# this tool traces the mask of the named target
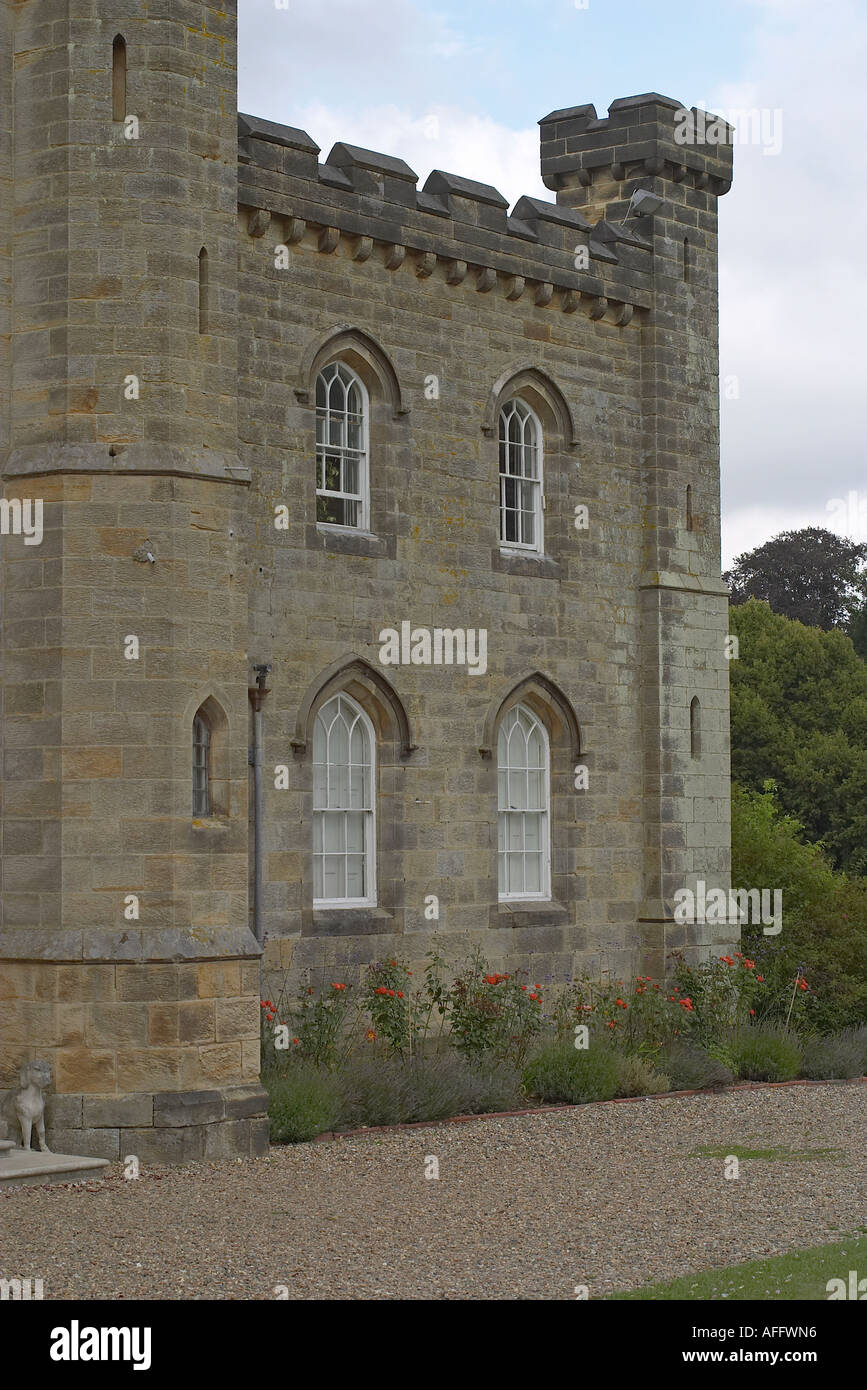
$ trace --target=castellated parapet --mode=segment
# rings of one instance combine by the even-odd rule
[[[237,112],[234,4],[92,0],[4,0],[0,5],[0,451],[6,497],[42,500],[43,535],[2,537],[2,920],[0,926],[0,1088],[12,1087],[25,1054],[50,1059],[56,1082],[46,1111],[52,1148],[148,1161],[262,1152],[268,1133],[258,1076],[260,970],[267,997],[310,972],[355,981],[368,962],[397,954],[420,968],[433,940],[453,960],[479,944],[492,962],[559,978],[577,971],[662,972],[672,948],[694,959],[732,947],[733,928],[675,923],[672,897],[680,886],[729,884],[727,599],[720,577],[716,204],[731,182],[731,145],[692,144],[686,112],[658,94],[552,113],[541,122],[542,174],[555,199],[508,202],[495,188],[438,170],[419,186],[404,161],[339,142],[324,161],[309,134]],[[372,749],[363,900],[321,892],[315,874],[317,720],[339,695],[363,720]],[[523,824],[546,838],[545,892],[503,892],[498,870],[500,730],[520,706],[548,749],[546,821]],[[317,484],[317,381],[338,363],[360,384],[369,485],[353,525]],[[513,544],[501,531],[500,415],[518,399],[538,429],[534,543]],[[383,632],[485,640],[485,662],[383,661]],[[251,686],[263,736],[258,903],[252,837]],[[270,666],[264,697],[252,668]]]

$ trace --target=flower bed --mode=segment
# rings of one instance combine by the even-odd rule
[[[867,1026],[820,1038],[809,1032],[810,985],[800,972],[774,989],[742,952],[691,969],[675,956],[668,983],[643,976],[633,981],[574,979],[554,985],[531,980],[522,971],[496,972],[477,949],[452,973],[435,950],[428,953],[423,977],[417,982],[407,964],[394,958],[369,966],[360,984],[332,978],[262,1002],[262,1080],[269,1092],[272,1141],[299,1142],[325,1132],[502,1111],[557,1102],[575,1103],[726,1085],[738,1081],[785,1081],[800,1076],[817,1079],[863,1075],[867,1069]]]

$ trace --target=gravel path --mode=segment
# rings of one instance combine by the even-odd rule
[[[46,1298],[264,1299],[282,1284],[295,1299],[570,1299],[577,1283],[589,1286],[590,1296],[835,1239],[867,1225],[865,1134],[867,1085],[829,1086],[745,1091],[607,1105],[359,1137],[277,1150],[256,1163],[225,1162],[147,1171],[128,1183],[115,1165],[102,1186],[14,1190],[0,1197],[0,1275],[44,1278]],[[835,1148],[838,1158],[741,1161],[739,1180],[725,1180],[722,1159],[689,1156],[698,1146]],[[439,1158],[440,1180],[425,1180],[425,1155]]]

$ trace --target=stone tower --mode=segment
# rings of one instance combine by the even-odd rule
[[[1,0],[0,66],[0,337],[3,414],[0,447],[5,496],[43,504],[43,539],[12,534],[3,538],[3,871],[0,946],[0,1087],[9,1085],[23,1055],[45,1056],[55,1065],[51,1147],[152,1160],[260,1152],[268,1133],[259,1070],[259,951],[247,925],[247,594],[242,545],[249,474],[237,454],[236,216],[237,208],[236,18],[234,1]],[[190,728],[205,701],[211,713],[213,806],[206,821],[191,815]]]
[[[677,890],[697,882],[727,886],[730,866],[729,672],[725,653],[729,591],[720,578],[718,230],[717,201],[732,186],[732,131],[721,121],[685,111],[677,101],[652,93],[612,102],[607,118],[599,119],[592,104],[555,112],[541,122],[542,177],[561,205],[579,210],[596,225],[596,238],[623,247],[622,232],[635,232],[651,247],[650,270],[653,309],[641,328],[642,486],[644,550],[640,583],[645,851],[645,899],[640,913],[646,968],[661,976],[669,949],[730,945],[732,927],[671,923],[671,902]],[[661,200],[650,215],[643,215],[639,189]]]

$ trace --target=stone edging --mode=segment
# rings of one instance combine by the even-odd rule
[[[704,1095],[724,1095],[739,1091],[775,1089],[794,1087],[867,1084],[867,1076],[862,1077],[821,1080],[797,1079],[780,1083],[744,1082],[730,1085],[631,1097],[617,1097],[610,1100],[577,1104],[558,1104],[528,1108],[509,1112],[488,1112],[476,1115],[462,1115],[436,1120],[407,1123],[389,1126],[371,1127],[341,1132],[324,1132],[313,1139],[312,1143],[339,1140],[478,1121],[536,1115],[555,1112],[580,1110],[592,1105],[631,1103]]]

